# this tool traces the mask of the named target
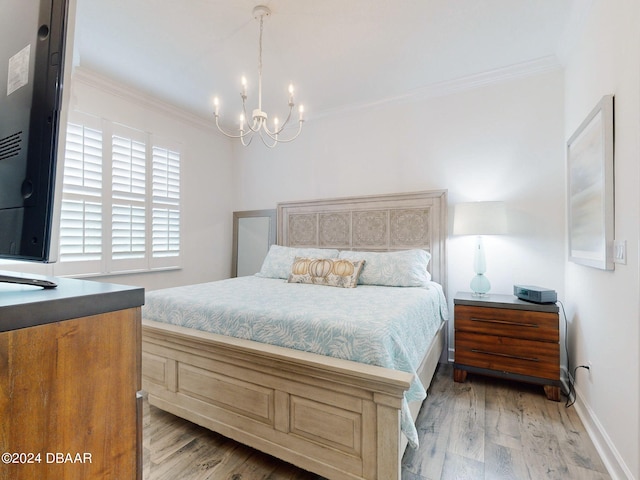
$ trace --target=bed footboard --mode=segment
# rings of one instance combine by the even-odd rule
[[[401,447],[400,414],[404,392],[409,388],[412,374],[229,337],[143,320],[143,388],[148,392],[150,404],[300,467],[332,479],[400,480],[400,451]]]

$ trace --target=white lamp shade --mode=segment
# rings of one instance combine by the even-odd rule
[[[506,209],[504,203],[499,201],[491,201],[489,202],[473,202],[456,204],[454,212],[454,218],[453,235],[484,235],[507,234],[507,226]]]

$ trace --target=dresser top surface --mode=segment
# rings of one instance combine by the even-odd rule
[[[30,286],[0,283],[0,332],[50,323],[76,318],[84,317],[141,306],[144,302],[144,289],[140,287],[134,287],[101,282],[66,278],[55,278],[45,277],[59,284],[56,288],[46,289]]]
[[[457,292],[454,298],[454,305],[462,305],[482,307],[532,311],[547,312],[557,313],[559,310],[557,303],[546,303],[542,304],[521,300],[513,295],[495,294],[491,293],[481,297],[475,296],[470,292]]]

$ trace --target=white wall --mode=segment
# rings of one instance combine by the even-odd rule
[[[640,362],[639,352],[640,334],[639,292],[640,160],[640,3],[636,1],[595,0],[580,38],[569,53],[565,77],[565,139],[570,136],[603,95],[611,93],[615,94],[615,238],[627,240],[627,265],[617,265],[612,273],[570,263],[566,264],[566,294],[570,320],[571,365],[592,363],[591,371],[580,370],[577,374],[578,407],[584,422],[592,431],[592,436],[600,445],[614,478],[640,478],[639,408]]]
[[[493,285],[492,292],[511,294],[513,283],[535,284],[557,289],[562,298],[564,289],[565,229],[563,110],[563,73],[559,70],[532,77],[510,81],[452,95],[345,114],[341,116],[308,121],[302,134],[295,142],[269,150],[259,144],[235,149],[234,178],[234,210],[272,208],[280,201],[440,189],[448,189],[450,206],[463,201],[504,200],[510,213],[511,234],[486,238],[488,276]],[[473,237],[451,237],[448,244],[449,298],[457,291],[468,291],[473,272]]]

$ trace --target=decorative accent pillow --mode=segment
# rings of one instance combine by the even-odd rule
[[[339,251],[335,249],[305,248],[298,248],[282,246],[273,244],[270,248],[260,270],[256,275],[260,277],[288,279],[294,259],[298,256],[320,258],[338,258]]]
[[[405,287],[427,287],[431,279],[427,266],[431,256],[427,251],[420,249],[385,252],[340,251],[339,259],[365,259],[365,265],[359,279],[359,284]]]
[[[346,288],[355,288],[358,282],[358,278],[364,265],[364,260],[358,260],[354,261],[343,259],[313,258],[300,257],[295,257],[288,280],[289,283],[303,283],[332,286]]]

